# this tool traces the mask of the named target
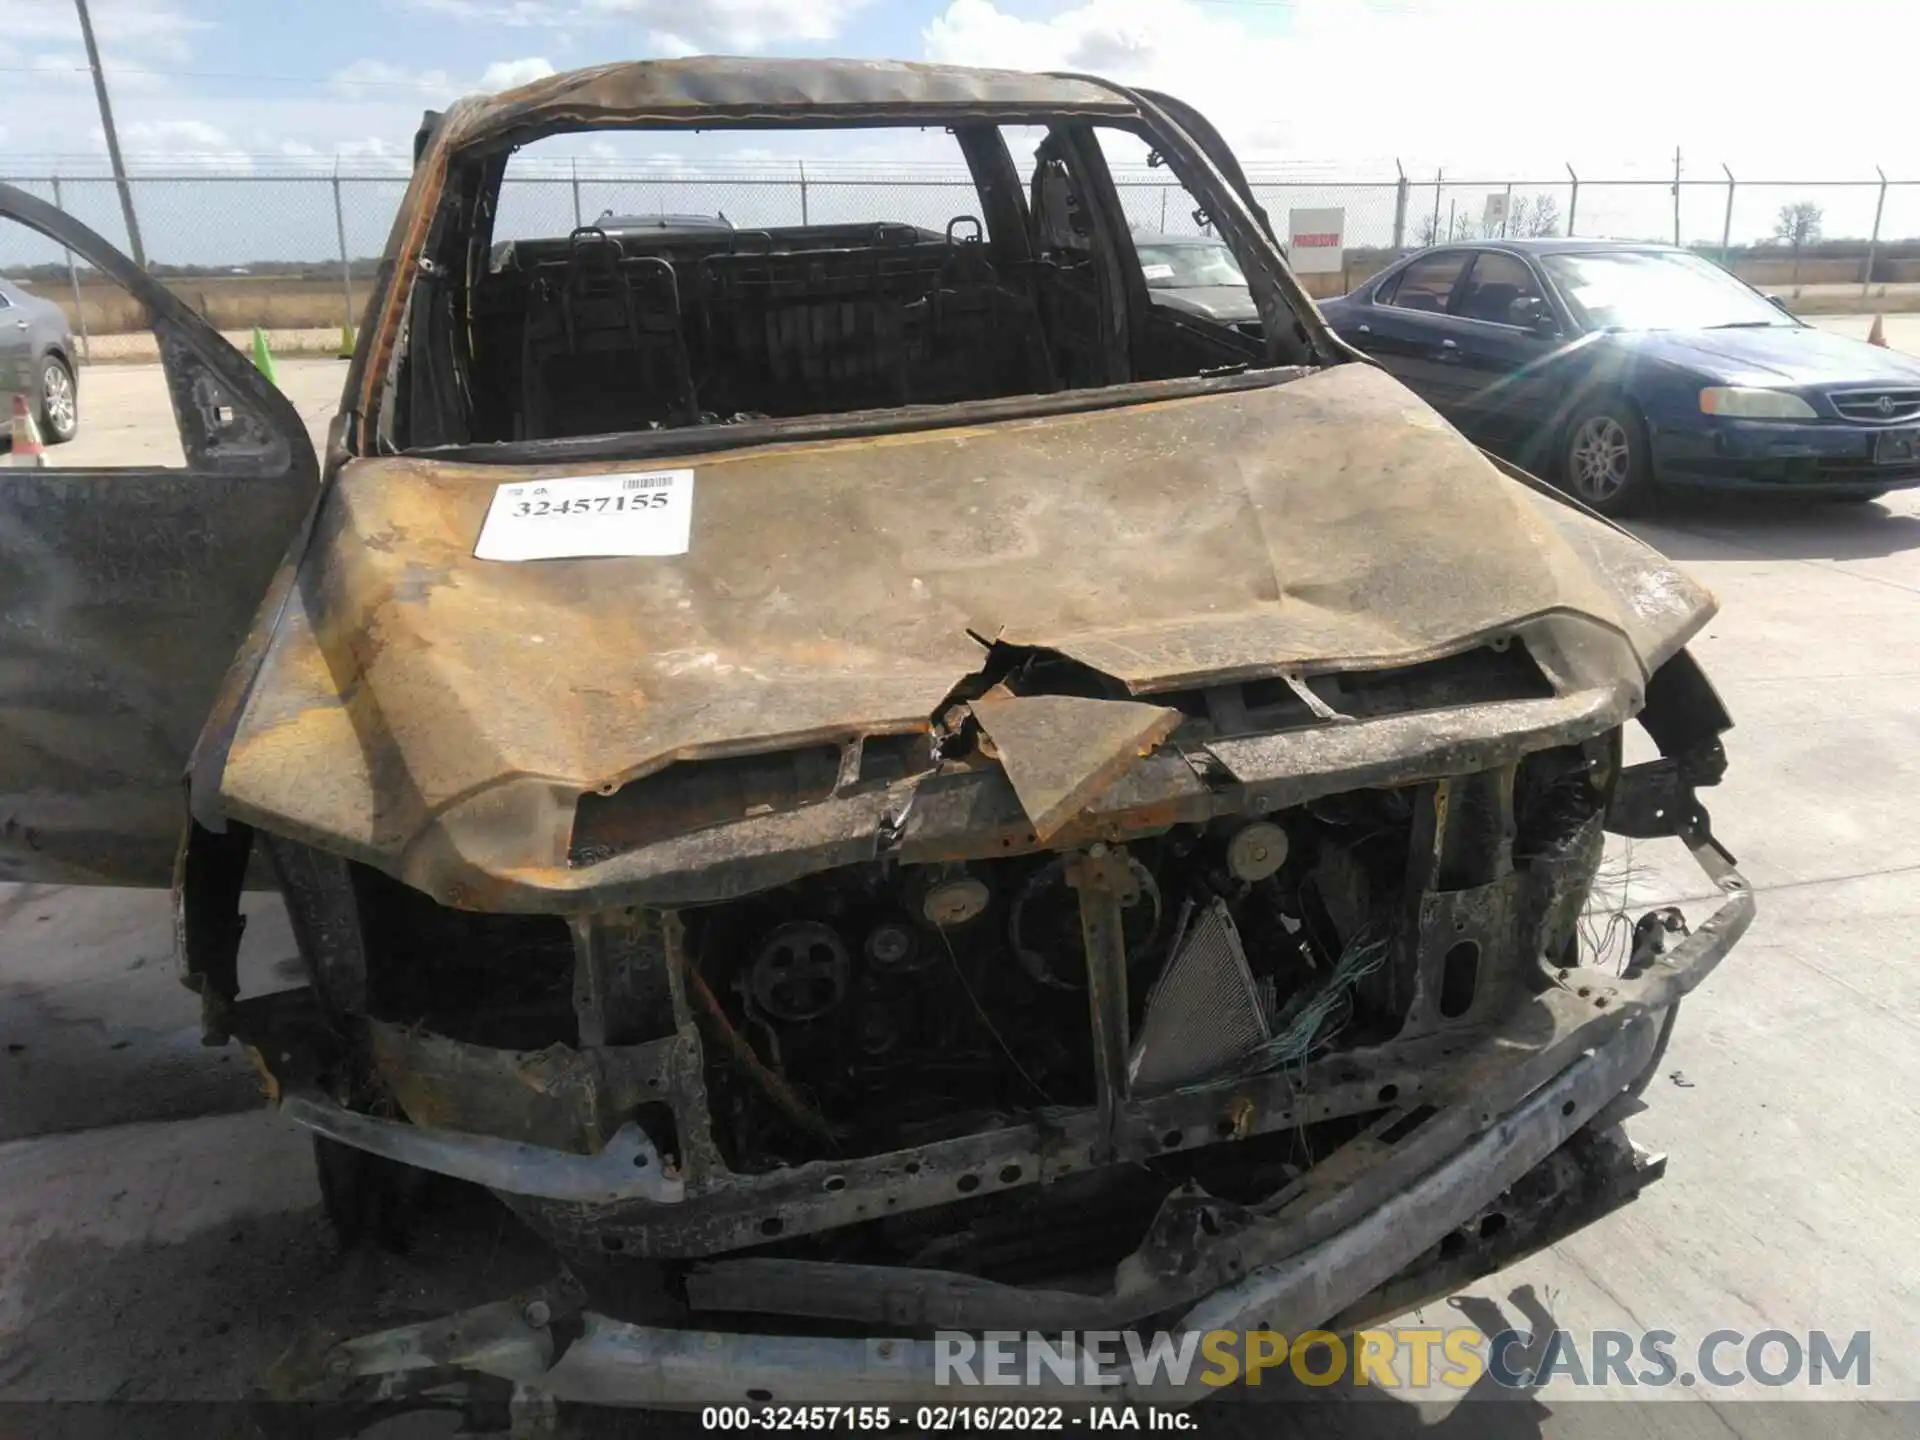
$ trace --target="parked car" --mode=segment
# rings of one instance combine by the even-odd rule
[[[1920,359],[1810,327],[1712,262],[1672,246],[1546,238],[1451,245],[1415,252],[1321,310],[1330,324],[1480,442],[1549,478],[1603,513],[1625,513],[1668,486],[1865,501],[1920,482]]]
[[[297,1393],[430,1400],[477,1374],[523,1398],[676,1406],[952,1401],[929,1330],[1009,1330],[1030,1397],[1084,1400],[1032,1331],[1346,1328],[1453,1290],[1628,1203],[1660,1170],[1619,1128],[1656,1070],[1678,1007],[1739,939],[1753,905],[1695,794],[1721,777],[1728,717],[1688,648],[1713,599],[1651,548],[1485,453],[1323,326],[1213,127],[1173,98],[1092,79],[874,62],[699,59],[601,67],[458,103],[428,127],[357,342],[322,471],[294,408],[198,316],[79,223],[4,185],[0,212],[68,246],[151,308],[188,467],[23,473],[0,488],[0,879],[173,885],[179,963],[211,1041],[240,1040],[283,1118],[312,1130],[326,1207],[349,1239],[395,1210],[408,1166],[487,1186],[566,1261],[564,1278],[476,1310],[296,1353],[275,1373]],[[774,130],[953,132],[975,178],[979,219],[936,234],[896,222],[635,237],[617,254],[587,233],[499,270],[481,265],[510,148],[592,127],[734,128],[743,114]],[[1262,315],[1261,337],[1153,302],[1098,136],[1110,124],[1146,140],[1215,221]],[[1681,840],[1722,902],[1696,932],[1670,909],[1643,916],[1625,969],[1580,947],[1606,832]],[[308,983],[262,994],[242,990],[240,897],[259,862],[282,894]],[[1139,1375],[1099,1398],[1187,1403],[1208,1393],[1198,1373]],[[1024,178],[1002,130],[1046,131]],[[1624,728],[1638,720],[1661,758],[1624,764]]]
[[[1143,234],[1135,237],[1135,246],[1152,302],[1204,318],[1258,332],[1259,312],[1231,248],[1212,236]]]
[[[611,234],[622,234],[631,232],[729,230],[737,228],[724,214],[707,215],[658,213],[650,214],[617,214],[610,209],[601,213],[593,223],[594,227]]]
[[[21,283],[0,279],[0,408],[0,433],[4,433],[16,395],[24,395],[33,411],[44,443],[57,444],[73,439],[78,427],[76,354],[65,313],[56,304],[33,293]]]

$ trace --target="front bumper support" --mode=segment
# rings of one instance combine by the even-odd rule
[[[1480,1117],[1480,1129],[1435,1164],[1320,1239],[1198,1300],[1176,1326],[1182,1331],[1267,1329],[1297,1335],[1365,1303],[1585,1128],[1653,1065],[1667,1014],[1725,955],[1751,921],[1754,902],[1748,887],[1708,836],[1695,832],[1683,838],[1726,899],[1710,918],[1669,953],[1648,958],[1632,999],[1611,1010],[1598,1008],[1581,1031],[1594,1041],[1517,1103]],[[410,1375],[477,1371],[565,1401],[672,1408],[714,1404],[908,1404],[987,1396],[942,1382],[937,1342],[923,1339],[744,1333],[632,1325],[559,1298],[521,1298],[436,1321],[384,1331],[336,1346],[324,1363],[329,1388],[370,1380],[401,1394]],[[1110,1386],[1068,1384],[1021,1353],[1014,1371],[1037,1382],[1017,1387],[1021,1400],[1182,1405],[1211,1393],[1191,1374],[1185,1384],[1114,1377]]]

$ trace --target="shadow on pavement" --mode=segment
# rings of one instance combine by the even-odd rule
[[[1734,558],[1741,551],[1773,558],[1845,561],[1888,556],[1920,548],[1920,517],[1892,510],[1886,500],[1860,503],[1738,495],[1710,496],[1677,495],[1665,497],[1655,513],[1629,521],[1627,528],[1672,558],[1684,561]]]
[[[1244,1386],[1196,1411],[1197,1431],[1216,1440],[1396,1440],[1540,1440],[1546,1420],[1555,1413],[1537,1399],[1534,1386],[1504,1386],[1486,1373],[1465,1393],[1438,1400],[1413,1400],[1373,1387],[1358,1387],[1347,1381],[1317,1389],[1300,1383],[1288,1371],[1272,1371],[1259,1396]],[[1506,1305],[1481,1296],[1457,1296],[1445,1303],[1453,1318],[1422,1317],[1426,1325],[1471,1325],[1487,1338],[1508,1330],[1542,1338],[1529,1346],[1514,1343],[1506,1354],[1513,1371],[1530,1373],[1538,1364],[1546,1336],[1559,1327],[1530,1284],[1511,1292]],[[1555,1435],[1579,1433],[1564,1424],[1555,1426]]]

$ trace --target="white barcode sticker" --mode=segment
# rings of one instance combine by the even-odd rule
[[[624,556],[655,557],[685,554],[689,548],[695,471],[680,469],[520,481],[497,487],[474,550],[478,559],[515,562],[528,560]]]

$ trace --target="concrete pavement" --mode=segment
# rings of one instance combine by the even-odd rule
[[[1888,312],[1883,315],[1883,333],[1890,347],[1910,353],[1920,353],[1920,314],[1899,314]],[[1815,315],[1806,317],[1809,323],[1826,330],[1864,340],[1870,333],[1874,315],[1869,314]]]
[[[1718,832],[1758,891],[1759,919],[1746,940],[1686,1008],[1634,1137],[1671,1157],[1667,1175],[1636,1206],[1419,1318],[1423,1323],[1673,1330],[1683,1350],[1716,1329],[1873,1332],[1871,1384],[1809,1411],[1724,1403],[1783,1393],[1807,1400],[1834,1390],[1682,1387],[1631,1413],[1593,1404],[1561,1375],[1489,1419],[1434,1391],[1385,1405],[1210,1406],[1202,1430],[1247,1438],[1293,1433],[1400,1434],[1414,1421],[1435,1435],[1652,1436],[1911,1433],[1893,1403],[1920,1400],[1920,1280],[1910,1259],[1911,1197],[1920,1192],[1920,973],[1912,963],[1920,856],[1920,497],[1908,491],[1871,506],[1681,503],[1637,530],[1703,578],[1724,607],[1695,647],[1735,716],[1727,783],[1706,795]],[[427,1212],[411,1256],[340,1255],[319,1218],[304,1142],[259,1112],[239,1057],[196,1047],[193,999],[171,980],[164,897],[21,886],[0,893],[0,1307],[0,1396],[7,1399],[216,1398],[238,1395],[274,1354],[318,1328],[368,1328],[507,1293],[546,1264],[496,1209],[454,1197]],[[1615,853],[1616,899],[1629,911],[1707,895],[1668,841]],[[293,947],[274,901],[256,897],[244,957],[249,989],[289,982]],[[280,367],[316,428],[339,390],[335,361]],[[99,370],[84,393],[101,396],[112,371]]]
[[[158,363],[89,365],[79,373],[80,426],[74,441],[47,451],[48,464],[63,466],[185,465],[163,376]],[[300,412],[317,453],[324,447],[326,427],[338,406],[347,369],[346,362],[334,359],[276,357],[275,366],[280,387]]]

